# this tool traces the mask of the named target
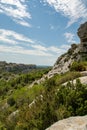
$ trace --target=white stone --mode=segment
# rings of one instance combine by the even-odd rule
[[[54,124],[50,127],[45,130],[87,130],[87,114],[86,116],[82,116],[72,117],[65,119],[59,121]]]

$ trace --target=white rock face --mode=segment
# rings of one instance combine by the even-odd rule
[[[87,76],[83,76],[85,77],[80,77],[72,81],[68,81],[72,83],[73,81],[73,84],[76,84],[76,80],[79,79],[82,84],[86,85],[87,83]],[[68,82],[66,82],[61,85],[67,85]]]
[[[57,122],[47,129],[45,130],[87,130],[87,114],[86,116],[82,116],[72,117],[65,119],[61,120]]]
[[[83,24],[79,27],[78,31],[78,35],[80,39],[81,43],[76,45],[77,44],[72,44],[70,50],[69,48],[68,52],[58,58],[54,66],[53,65],[53,69],[48,73],[48,78],[49,78],[55,75],[56,74],[64,73],[68,71],[69,71],[70,68],[69,68],[71,64],[75,61],[78,62],[78,61],[82,61],[87,60],[87,22]]]

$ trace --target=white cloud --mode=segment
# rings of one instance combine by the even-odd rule
[[[16,44],[20,41],[25,42],[34,43],[34,41],[33,40],[28,38],[21,34],[19,34],[15,32],[10,30],[0,29],[0,41],[6,42],[9,43]]]
[[[35,48],[35,49],[43,51],[47,51],[47,48],[41,45],[37,45],[39,44],[35,45],[31,45],[31,47]]]
[[[66,45],[59,47],[59,48],[54,46],[48,47],[46,52],[42,50],[34,49],[31,50],[27,48],[28,49],[26,49],[22,47],[17,45],[13,47],[14,46],[0,45],[0,57],[1,55],[0,59],[3,60],[3,59],[9,62],[13,62],[24,63],[30,64],[28,63],[38,64],[36,65],[40,64],[43,65],[41,64],[46,65],[53,65],[58,57],[59,56],[65,52],[67,47],[65,47]]]
[[[30,27],[30,24],[24,19],[31,19],[31,15],[30,14],[27,10],[26,0],[0,0],[0,13],[2,13],[6,15],[11,17],[14,21],[24,26],[26,26]]]
[[[45,53],[45,52],[40,50],[26,49],[20,46],[16,46],[12,47],[14,46],[0,45],[0,52],[6,52],[10,53],[8,52],[13,53],[14,53],[18,54],[16,53],[21,54],[29,55],[42,56],[52,56],[52,54],[50,53]]]
[[[66,32],[64,35],[68,43],[75,43],[74,36],[76,35],[72,34],[74,33]]]
[[[56,54],[56,57],[60,55],[65,52],[68,48],[69,47],[65,45],[59,46],[61,47],[52,46],[48,46],[48,47],[45,45],[44,45],[38,41],[35,41],[21,34],[15,32],[11,30],[0,29],[0,52],[6,52],[18,54],[32,55],[37,56],[53,57],[55,57]]]
[[[38,41],[37,42],[21,34],[19,34],[15,32],[10,30],[0,29],[0,42],[2,42],[0,46],[0,52],[3,52],[1,51],[5,52],[18,53],[32,55],[47,56],[51,56],[53,55],[49,52],[48,52],[46,47],[41,45],[40,45]]]
[[[52,46],[47,49],[50,50],[52,52],[57,53],[61,53],[62,51],[62,49],[54,46]]]
[[[71,46],[67,44],[65,44],[61,45],[61,48],[66,50],[65,51],[69,49]]]
[[[23,20],[21,20],[23,21],[19,20],[15,19],[17,20],[14,19],[15,22],[21,25],[29,27],[32,27],[31,24],[30,24],[27,22]]]
[[[69,21],[67,26],[69,26],[75,22],[79,21],[77,20],[81,18],[83,20],[87,20],[87,8],[85,2],[86,1],[80,0],[43,0],[44,2],[49,4],[51,6],[58,12],[59,12],[66,17],[69,18]]]

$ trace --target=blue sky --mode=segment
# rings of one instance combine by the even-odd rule
[[[86,21],[87,21],[87,0],[72,0],[74,1],[68,0],[0,0],[0,61],[14,62],[19,63],[31,64],[44,65],[53,65],[57,59],[61,54],[65,53],[72,43],[79,43],[80,41],[77,35],[77,30],[80,25]]]

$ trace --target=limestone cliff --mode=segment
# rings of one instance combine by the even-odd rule
[[[6,72],[21,73],[19,72],[24,73],[29,72],[33,69],[36,69],[36,65],[32,64],[20,64],[12,63],[8,63],[4,61],[0,61],[0,72],[3,72],[1,71]]]
[[[81,56],[81,60],[87,60],[87,21],[86,23],[82,24],[78,30],[78,32],[77,33],[80,38],[80,42],[81,42],[79,46]]]
[[[83,24],[79,27],[79,28],[77,33],[80,39],[80,44],[73,44],[72,43],[71,48],[67,51],[68,52],[59,57],[54,65],[52,70],[49,72],[48,77],[52,77],[53,75],[57,73],[57,74],[64,73],[68,71],[69,71],[70,65],[75,61],[79,62],[80,61],[85,61],[83,60],[87,61],[87,22]]]

